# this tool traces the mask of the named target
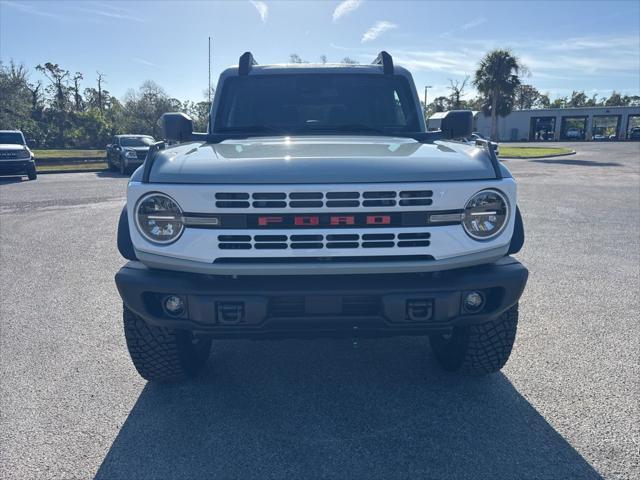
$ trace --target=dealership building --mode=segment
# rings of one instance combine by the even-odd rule
[[[598,107],[516,110],[504,117],[498,117],[498,135],[500,141],[532,141],[623,140],[628,139],[632,128],[640,127],[640,107]],[[489,137],[491,132],[491,117],[479,112],[474,112],[474,130],[485,136]]]

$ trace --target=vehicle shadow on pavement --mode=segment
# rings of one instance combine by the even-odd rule
[[[23,181],[21,176],[17,176],[13,177],[0,177],[0,185],[4,184],[15,183],[20,183]]]
[[[129,175],[123,175],[118,172],[113,172],[106,169],[96,172],[95,173],[96,177],[103,178],[128,178],[131,176]]]
[[[564,478],[597,479],[602,477],[563,439],[501,373],[484,379],[460,378],[444,373],[435,366],[424,338],[400,338],[360,342],[357,349],[347,340],[259,342],[215,342],[208,370],[194,382],[180,385],[146,385],[97,472],[96,479],[249,478],[472,478],[513,479],[518,478],[555,479]]]

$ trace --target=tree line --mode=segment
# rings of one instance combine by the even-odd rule
[[[194,129],[205,132],[210,105],[208,101],[181,101],[168,95],[159,85],[148,79],[136,90],[129,90],[121,100],[110,93],[105,87],[108,83],[105,74],[98,72],[89,82],[83,73],[69,71],[57,64],[48,62],[34,68],[43,75],[45,81],[31,81],[29,72],[25,66],[11,62],[6,65],[0,64],[0,129],[21,129],[27,138],[35,140],[38,148],[103,148],[117,134],[132,133],[152,135],[157,138],[162,138],[158,120],[163,113],[171,111],[182,111],[194,118]]]
[[[7,65],[0,63],[0,129],[20,129],[41,148],[103,148],[115,134],[127,133],[146,134],[162,138],[158,120],[164,112],[183,111],[193,118],[195,131],[206,131],[210,103],[206,100],[197,102],[188,100],[181,101],[168,95],[160,86],[151,80],[146,81],[136,90],[129,90],[122,99],[118,99],[107,90],[108,78],[98,71],[91,79],[80,72],[72,72],[52,62],[35,66],[35,70],[41,73],[45,81],[31,81],[28,68],[11,62]],[[486,53],[473,76],[467,76],[461,80],[450,79],[449,95],[437,97],[423,108],[427,118],[435,112],[458,109],[479,110],[492,117],[492,137],[496,133],[497,117],[506,115],[513,110],[540,108],[562,108],[600,106],[640,106],[640,96],[626,96],[615,91],[608,97],[587,96],[584,91],[573,91],[571,95],[551,100],[549,94],[540,92],[533,86],[523,82],[529,71],[511,51],[499,49]],[[473,99],[465,99],[467,89],[472,84],[479,94]],[[291,63],[308,63],[295,53],[288,58]],[[354,64],[358,61],[345,56],[340,63]],[[327,63],[327,55],[321,55],[320,62]],[[208,92],[204,92],[204,98],[209,98]]]
[[[517,110],[553,108],[571,108],[604,106],[608,107],[621,106],[640,106],[640,96],[632,96],[624,95],[614,90],[609,97],[599,97],[596,93],[589,97],[584,91],[574,91],[568,96],[562,96],[551,100],[549,93],[542,93],[530,84],[521,84],[515,87],[510,111]],[[439,96],[427,105],[427,112],[431,113],[456,109],[483,110],[484,99],[481,95],[468,100],[462,99],[470,77],[466,77],[462,81],[456,80],[449,80],[450,84],[447,88],[451,93],[445,96]]]

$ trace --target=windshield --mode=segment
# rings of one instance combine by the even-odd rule
[[[148,137],[121,137],[120,142],[121,146],[126,147],[143,147],[152,145],[155,141],[153,137]]]
[[[0,144],[9,144],[24,145],[24,140],[22,134],[18,132],[0,132]]]
[[[261,75],[232,77],[225,80],[217,116],[214,122],[214,132],[231,132],[276,134],[339,133],[375,133],[392,134],[396,132],[420,132],[413,92],[407,79],[401,76],[374,74],[307,74]]]

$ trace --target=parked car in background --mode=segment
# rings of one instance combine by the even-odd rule
[[[580,140],[584,138],[583,132],[579,129],[574,127],[570,128],[568,128],[565,134],[565,138],[568,139],[580,139]]]
[[[478,132],[472,132],[471,135],[462,139],[463,142],[469,145],[476,145],[476,140],[489,140]],[[494,151],[496,155],[499,155],[499,144],[495,142],[489,142]]]
[[[0,130],[0,175],[12,175],[27,176],[29,180],[35,180],[37,177],[34,156],[27,143],[22,132],[18,130]]]
[[[628,138],[630,140],[640,140],[640,127],[634,127],[629,131]]]
[[[144,135],[115,135],[114,142],[106,146],[108,168],[112,171],[118,171],[123,175],[132,171],[143,163],[150,147],[156,141],[152,136]]]

